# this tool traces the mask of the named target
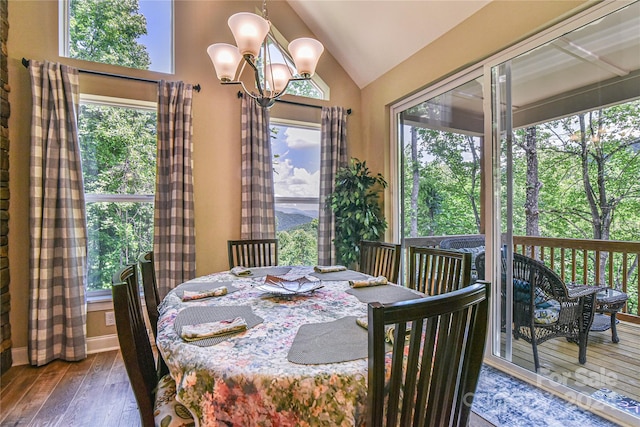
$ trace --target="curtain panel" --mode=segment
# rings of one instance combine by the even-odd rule
[[[158,87],[158,130],[157,167],[154,218],[154,257],[159,296],[163,298],[169,291],[182,282],[194,278],[196,273],[195,238],[192,157],[192,102],[193,90],[192,85],[181,82],[172,82],[160,81]]]
[[[338,169],[346,165],[348,161],[347,154],[346,128],[347,122],[347,111],[341,107],[323,107],[321,123],[321,153],[318,232],[318,264],[323,265],[331,265],[337,263],[333,241],[335,237],[334,214],[326,202],[327,197],[334,191],[335,185],[334,180]]]
[[[276,230],[272,155],[269,124],[269,114],[267,108],[259,107],[252,98],[244,96],[242,100],[241,135],[242,146],[241,185],[241,239],[258,239],[275,238]]]
[[[33,104],[32,109],[30,163],[30,207],[29,212],[30,234],[30,293],[28,353],[31,365],[40,366],[56,359],[75,361],[86,358],[86,317],[85,288],[87,276],[87,232],[83,181],[77,119],[79,96],[78,70],[58,63],[32,61],[29,66]]]

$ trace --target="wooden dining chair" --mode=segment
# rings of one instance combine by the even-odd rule
[[[372,303],[368,305],[368,427],[394,426],[466,426],[470,415],[471,407],[481,369],[487,328],[489,282],[478,282],[465,288],[431,297],[391,304]],[[390,356],[387,351],[385,339],[389,328],[394,330]]]
[[[146,310],[154,337],[157,337],[157,325],[159,317],[158,307],[161,301],[158,291],[154,263],[154,256],[151,250],[140,255],[138,261],[140,268],[143,290],[145,301]],[[158,354],[157,368],[159,377],[163,376],[169,373],[168,367],[160,354]]]
[[[144,295],[147,312],[154,336],[157,336],[158,307],[161,301],[158,292],[154,264],[154,256],[152,251],[141,254],[138,260],[140,268]]]
[[[408,287],[429,295],[437,295],[459,289],[470,284],[471,278],[471,254],[450,250],[427,247],[419,247],[409,246]]]
[[[136,263],[127,266],[115,273],[112,279],[112,294],[118,339],[124,363],[137,403],[143,427],[149,427],[157,425],[170,425],[171,421],[180,422],[184,425],[194,425],[194,421],[188,409],[175,400],[176,384],[169,374],[158,379],[153,352],[147,331],[141,307]]]
[[[228,249],[229,269],[233,268],[237,266],[241,266],[249,268],[254,267],[278,266],[278,239],[254,239],[252,240],[228,240]]]
[[[389,282],[398,284],[398,280],[401,262],[401,245],[375,241],[361,241],[359,245],[360,254],[359,271],[372,276],[385,276]]]

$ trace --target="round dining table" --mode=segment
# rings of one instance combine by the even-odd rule
[[[356,319],[366,319],[368,302],[379,300],[384,303],[419,298],[424,294],[396,285],[352,288],[349,281],[371,279],[366,275],[351,270],[318,274],[313,267],[264,267],[250,269],[250,275],[237,276],[228,271],[204,276],[184,283],[169,292],[159,307],[157,346],[176,382],[176,398],[190,410],[199,426],[365,426],[367,386],[367,332]],[[180,332],[185,325],[213,322],[238,316],[246,319],[247,329],[230,335],[193,341],[185,340]],[[208,292],[223,287],[228,292],[224,295],[184,300],[185,295],[195,292]],[[263,285],[274,277],[286,284],[284,292],[278,292]],[[303,293],[289,292],[291,284],[304,284],[302,290],[313,289]]]

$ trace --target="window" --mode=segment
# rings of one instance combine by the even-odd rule
[[[329,86],[315,73],[310,80],[294,81],[290,82],[285,93],[286,94],[317,99],[329,100]],[[282,46],[288,46],[288,41],[276,30],[272,23],[271,32],[267,37],[267,44],[269,48],[269,55],[273,62],[278,63],[286,63],[291,70],[295,70],[295,66],[293,60],[289,55],[287,50]],[[262,49],[258,60],[262,61]]]
[[[168,0],[63,0],[60,3],[60,56],[128,67],[168,73],[173,73],[173,2]]]
[[[156,104],[110,98],[81,96],[79,119],[79,136],[82,159],[88,233],[88,292],[104,291],[110,288],[112,275],[120,266],[135,262],[140,254],[153,248],[153,208],[155,185],[156,157]]]
[[[277,121],[272,119],[271,123],[274,178],[277,236],[279,240],[279,263],[285,265],[313,265],[317,263],[317,237],[320,169],[320,125]]]

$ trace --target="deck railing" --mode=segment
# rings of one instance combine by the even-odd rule
[[[539,260],[552,269],[567,283],[573,282],[594,285],[605,285],[611,288],[627,293],[629,300],[619,315],[619,319],[640,323],[640,315],[638,307],[638,290],[640,286],[640,274],[638,274],[638,264],[640,256],[640,242],[575,239],[523,236],[513,236],[514,251]],[[405,239],[405,245],[428,246],[437,246],[441,240],[454,236],[434,236],[430,237]]]

